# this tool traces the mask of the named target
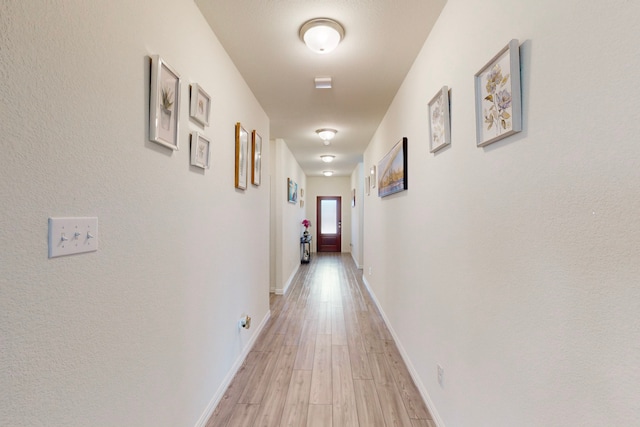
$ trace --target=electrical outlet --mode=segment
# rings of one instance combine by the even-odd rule
[[[442,366],[438,364],[437,367],[437,376],[438,382],[442,388],[443,386],[444,388],[444,370]]]
[[[373,267],[369,266],[369,270],[368,274],[371,275],[372,275],[372,268]]]

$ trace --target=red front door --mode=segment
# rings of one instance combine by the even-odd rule
[[[317,223],[319,226],[317,229],[317,252],[341,252],[341,197],[337,196],[317,196]]]

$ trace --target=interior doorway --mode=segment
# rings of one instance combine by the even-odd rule
[[[341,217],[341,196],[317,196],[317,224],[319,225],[317,229],[317,252],[341,252],[341,228],[342,224]]]

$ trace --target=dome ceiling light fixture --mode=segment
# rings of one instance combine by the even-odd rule
[[[328,128],[317,129],[316,132],[323,141],[324,146],[325,145],[329,145],[331,140],[336,136],[337,130]]]
[[[318,89],[331,89],[332,87],[332,77],[315,77],[314,82],[315,88]]]
[[[332,176],[334,172],[329,170],[325,170],[327,171],[323,171],[323,175],[327,177],[328,177]]]
[[[332,162],[335,158],[335,156],[333,155],[322,155],[320,157],[323,162],[328,163]]]
[[[334,20],[327,18],[315,18],[306,22],[300,27],[299,34],[300,39],[306,44],[308,48],[317,53],[321,54],[325,54],[329,53],[335,49],[344,37],[345,31],[341,24]]]

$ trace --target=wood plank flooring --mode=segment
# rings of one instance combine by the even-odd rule
[[[357,270],[349,254],[314,254],[312,261],[301,266],[287,294],[283,296],[271,295],[271,317],[205,427],[436,427],[417,389],[385,324],[362,282],[361,271]]]

